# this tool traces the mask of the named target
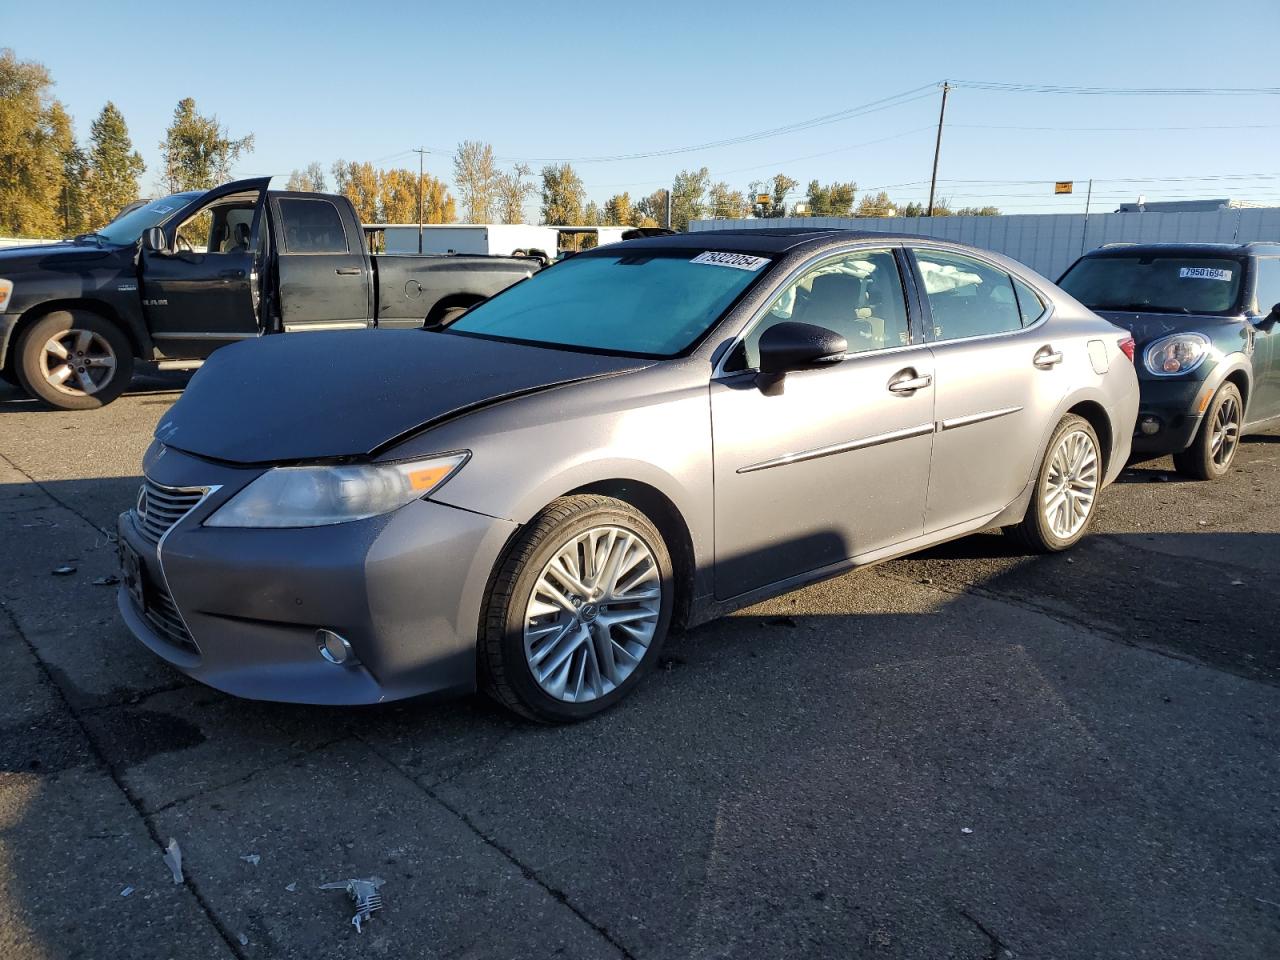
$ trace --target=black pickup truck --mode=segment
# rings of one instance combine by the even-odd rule
[[[343,196],[269,190],[269,177],[232,182],[209,191],[185,193],[133,205],[99,231],[68,242],[0,250],[0,377],[62,409],[87,409],[111,403],[129,385],[136,360],[164,368],[193,368],[221,345],[275,333],[381,327],[410,327],[447,322],[464,310],[539,270],[539,260],[518,257],[369,255],[353,205]]]

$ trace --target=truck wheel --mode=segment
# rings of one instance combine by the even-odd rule
[[[657,659],[671,620],[674,596],[672,564],[663,537],[646,516],[625,502],[597,495],[576,495],[557,499],[526,526],[496,572],[481,629],[479,652],[487,691],[505,707],[527,718],[551,724],[578,721],[607,709],[630,692]]]
[[[41,318],[25,332],[19,344],[16,371],[21,385],[30,394],[59,409],[80,410],[97,408],[115,400],[131,383],[134,362],[132,347],[127,337],[117,326],[98,315],[85,311],[72,310],[53,312]]]
[[[1230,381],[1220,387],[1207,409],[1199,430],[1190,448],[1173,456],[1174,465],[1178,473],[1194,479],[1211,480],[1219,478],[1228,472],[1238,448],[1243,424],[1243,402],[1238,388]]]

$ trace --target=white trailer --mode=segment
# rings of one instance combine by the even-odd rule
[[[459,254],[509,256],[518,251],[525,253],[537,251],[553,259],[557,248],[557,230],[553,227],[513,224],[444,224],[422,226],[422,253],[441,255]],[[384,251],[388,254],[416,254],[418,250],[418,224],[372,224],[365,227],[366,232],[382,232],[384,239]]]

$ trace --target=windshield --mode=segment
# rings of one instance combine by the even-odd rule
[[[192,192],[174,195],[163,199],[151,201],[123,214],[96,232],[98,236],[111,243],[122,244],[135,244],[144,231],[161,223],[200,194]]]
[[[1095,310],[1144,311],[1197,314],[1222,314],[1238,311],[1243,267],[1237,260],[1199,257],[1157,256],[1085,258],[1077,262],[1060,281],[1059,286],[1088,307]]]
[[[547,269],[469,311],[449,327],[449,331],[544,344],[659,357],[676,356],[696,342],[764,271],[770,260],[752,255],[684,250],[647,250],[579,255]]]

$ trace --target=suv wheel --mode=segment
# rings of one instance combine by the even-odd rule
[[[1230,381],[1220,387],[1209,406],[1196,437],[1189,449],[1173,456],[1175,468],[1180,474],[1202,480],[1218,479],[1228,472],[1238,449],[1243,425],[1243,401],[1238,388]]]
[[[116,325],[98,315],[84,311],[55,311],[41,318],[25,332],[19,344],[15,367],[21,386],[29,393],[60,409],[73,410],[93,409],[111,403],[129,386],[133,370],[133,352],[127,337]]]

